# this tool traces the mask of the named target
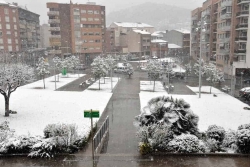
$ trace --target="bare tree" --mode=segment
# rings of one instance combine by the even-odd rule
[[[13,92],[24,83],[32,81],[34,74],[34,70],[28,66],[20,64],[5,64],[5,66],[1,68],[0,69],[0,93],[4,96],[5,102],[5,116],[8,117],[10,112],[9,107],[10,97]]]
[[[43,80],[44,86],[44,90],[45,88],[45,76],[46,74],[50,74],[49,69],[48,71],[49,66],[49,62],[48,64],[42,56],[41,59],[40,57],[37,65],[37,67],[36,71],[37,69],[37,73],[40,77],[41,75]]]

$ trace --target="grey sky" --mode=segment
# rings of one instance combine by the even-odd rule
[[[107,14],[113,11],[125,8],[143,3],[147,2],[162,3],[188,8],[192,9],[193,8],[200,6],[204,0],[154,0],[156,1],[148,0],[91,0],[91,2],[96,2],[97,4],[106,6],[106,12]],[[40,24],[46,23],[48,22],[47,13],[46,3],[49,2],[69,3],[71,1],[69,0],[4,0],[11,3],[12,2],[16,2],[21,5],[26,7],[31,11],[40,14]],[[86,0],[72,0],[74,4],[75,3],[85,3],[88,1]]]

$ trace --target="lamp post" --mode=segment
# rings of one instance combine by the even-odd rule
[[[205,31],[205,24],[206,26],[205,18],[201,17],[201,19],[197,24],[197,26],[196,31],[200,31],[200,51],[199,66],[199,98],[201,98],[201,65],[202,49],[202,31]]]

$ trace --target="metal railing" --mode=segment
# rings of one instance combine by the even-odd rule
[[[95,152],[96,150],[100,144],[105,134],[109,129],[109,116],[107,116],[107,117],[102,125],[95,135],[93,139],[94,148]]]

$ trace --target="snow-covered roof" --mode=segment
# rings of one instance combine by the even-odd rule
[[[168,48],[171,49],[183,48],[181,46],[174,44],[168,44]]]
[[[6,4],[7,6],[8,3],[6,1],[2,0],[0,0],[0,4]]]
[[[184,29],[176,29],[178,30],[174,30],[180,32],[184,34],[190,34],[190,30]]]
[[[150,43],[167,43],[167,41],[160,39],[155,39],[150,41],[152,42]]]
[[[153,26],[143,23],[137,22],[139,23],[127,22],[114,22],[114,24],[118,25],[116,26],[127,27],[131,27],[129,28],[136,27],[142,28],[145,27],[149,27],[153,28]]]
[[[152,34],[150,35],[152,36],[159,37],[163,37],[163,35],[164,31],[157,31]]]
[[[142,34],[151,34],[149,32],[142,30],[133,30],[134,32]]]

